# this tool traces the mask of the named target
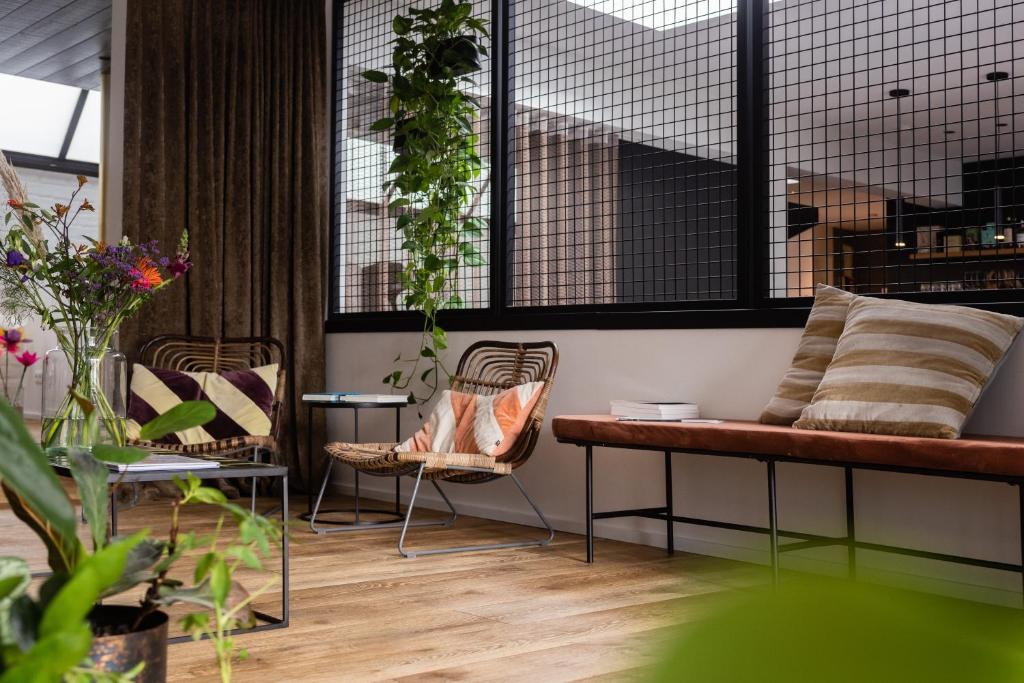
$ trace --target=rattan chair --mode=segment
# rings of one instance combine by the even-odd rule
[[[460,360],[451,383],[452,390],[488,395],[531,381],[544,381],[542,392],[515,444],[499,458],[476,454],[413,452],[395,452],[395,443],[352,444],[336,442],[328,444],[325,449],[330,459],[311,519],[311,528],[321,534],[331,530],[317,529],[314,523],[330,474],[330,465],[337,461],[369,474],[390,476],[407,475],[416,479],[403,521],[388,525],[402,528],[397,550],[405,557],[457,552],[546,545],[553,539],[554,530],[513,472],[532,455],[540,433],[558,362],[558,350],[553,342],[517,343],[481,340],[469,347]],[[547,537],[528,541],[410,551],[404,545],[409,527],[436,524],[451,525],[458,513],[439,483],[482,484],[502,477],[510,477],[547,530]],[[431,481],[451,511],[451,517],[441,522],[411,522],[417,496],[423,479]]]
[[[133,441],[134,445],[156,447],[198,457],[232,457],[250,458],[257,462],[273,462],[277,457],[286,379],[284,346],[278,339],[266,337],[221,338],[175,335],[163,335],[151,339],[139,349],[139,362],[146,366],[186,372],[219,372],[251,368],[278,363],[277,385],[271,412],[271,427],[269,435],[232,437],[198,444],[169,444]],[[252,505],[255,511],[256,484],[253,480]]]

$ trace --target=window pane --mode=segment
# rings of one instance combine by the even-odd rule
[[[100,159],[101,129],[101,93],[97,91],[90,91],[89,93],[68,152],[68,158],[83,161],[98,163]]]
[[[736,186],[734,163],[735,121],[735,16],[731,3],[703,0],[510,0],[511,153],[513,166],[510,189],[511,306],[532,306],[718,300],[735,298]]]
[[[80,92],[78,88],[4,74],[0,74],[0,123],[0,149],[53,157],[58,157]]]
[[[338,225],[334,243],[336,268],[332,279],[339,313],[388,311],[402,309],[400,273],[406,261],[401,236],[394,227],[397,214],[386,209],[392,199],[380,189],[394,156],[390,134],[370,131],[373,121],[388,115],[389,87],[366,81],[360,74],[367,69],[391,71],[391,20],[411,7],[423,7],[429,4],[407,0],[352,0],[338,4],[337,28],[339,36],[337,80],[335,92],[336,108],[335,211]],[[489,147],[490,61],[481,59],[481,70],[472,76],[477,83],[473,91],[482,105],[481,116],[475,127],[480,139],[479,152],[484,164],[474,201],[465,214],[490,219],[490,168]],[[456,290],[468,309],[489,306],[489,266],[461,267]],[[490,2],[477,0],[475,14],[483,19],[490,19]],[[489,252],[489,237],[486,229],[475,245],[486,256]]]
[[[901,293],[1024,287],[1024,139],[1017,137],[1024,111],[1024,76],[1020,56],[1024,43],[1024,12],[1020,3],[971,0],[910,2],[792,0],[767,7],[769,134],[769,289],[772,297],[810,296],[819,281],[866,293]]]

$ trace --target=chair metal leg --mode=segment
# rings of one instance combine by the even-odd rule
[[[359,522],[359,516],[356,517],[356,522],[351,524],[332,524],[331,528],[317,527],[316,519],[321,507],[326,487],[332,471],[334,462],[333,457],[328,462],[321,485],[309,518],[310,529],[319,535],[385,528],[394,528],[412,526],[420,527],[433,526],[451,526],[457,518],[457,513],[454,507],[442,490],[438,487],[439,492],[451,511],[451,516],[441,520],[423,520],[409,524],[407,516],[399,520],[386,522]],[[326,510],[325,512],[345,512],[342,510]]]
[[[310,528],[314,533],[323,534],[327,529],[318,529],[316,525],[316,516],[318,513],[331,472],[333,468],[334,458],[329,458],[322,482],[309,519]]]
[[[544,546],[548,545],[554,538],[554,530],[537,505],[530,497],[521,483],[513,473],[509,475],[547,530],[548,534],[546,538],[527,541],[441,548],[422,550],[406,550],[405,545],[405,540],[410,523],[425,466],[422,463],[418,469],[411,499],[407,507],[406,516],[398,543],[398,550],[403,557],[410,558],[421,556],[490,550],[521,547]],[[445,493],[435,480],[434,485],[446,503],[454,512],[454,508]],[[480,468],[452,468],[464,471],[485,471]]]

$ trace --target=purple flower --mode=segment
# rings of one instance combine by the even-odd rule
[[[14,268],[23,265],[27,260],[24,254],[16,250],[11,250],[6,253],[6,266]]]
[[[192,264],[188,259],[180,255],[175,258],[168,268],[174,279],[176,279],[182,276],[191,268]]]

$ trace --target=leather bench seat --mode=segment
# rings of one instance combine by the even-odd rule
[[[936,470],[1002,477],[1024,477],[1024,438],[989,436],[966,436],[958,440],[803,430],[744,421],[725,421],[718,424],[698,423],[619,421],[608,415],[555,416],[551,426],[558,441],[585,444],[632,447],[683,452],[705,452],[723,455],[765,455],[785,459],[839,463],[870,467]]]

